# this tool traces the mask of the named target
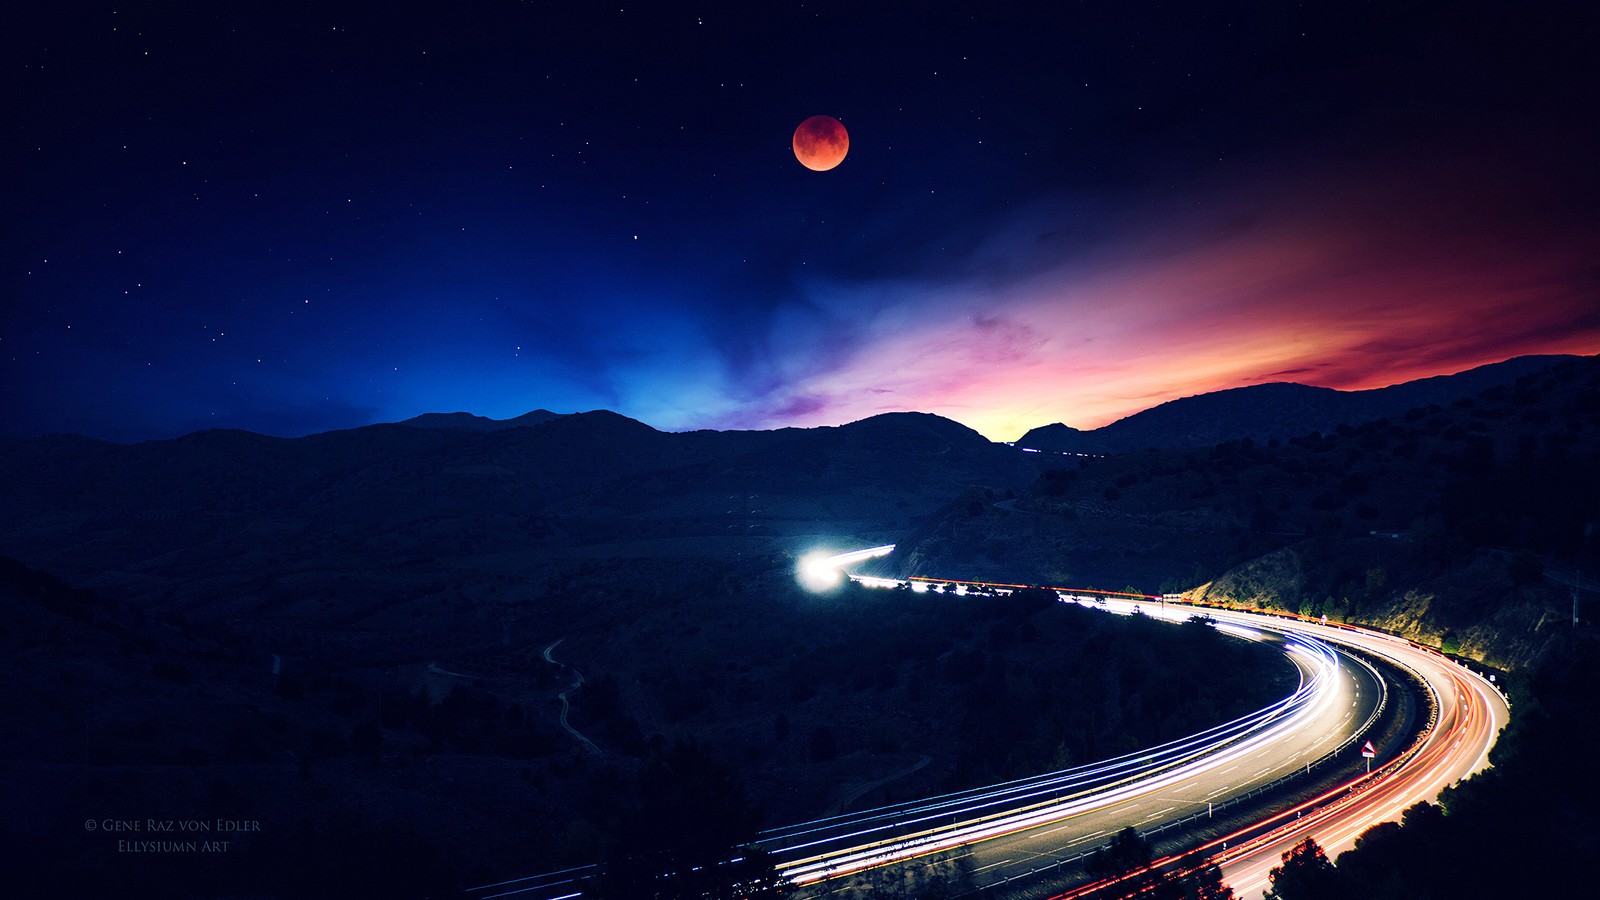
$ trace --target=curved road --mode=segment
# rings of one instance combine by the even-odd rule
[[[1435,800],[1443,789],[1487,767],[1489,752],[1510,714],[1504,696],[1484,676],[1404,639],[1354,626],[1326,626],[1313,622],[1168,602],[1172,609],[1203,613],[1224,622],[1276,627],[1371,653],[1420,677],[1430,695],[1434,714],[1423,731],[1393,759],[1306,802],[1266,818],[1263,822],[1212,841],[1198,849],[1212,862],[1220,864],[1225,880],[1242,899],[1260,897],[1269,885],[1270,870],[1281,862],[1281,853],[1310,836],[1333,858],[1352,847],[1359,834],[1384,821],[1398,821],[1403,810],[1418,802]],[[1091,884],[1051,899],[1066,900],[1091,893],[1103,884]],[[1177,857],[1155,861],[1158,867],[1176,866]]]
[[[1438,654],[1396,637],[1363,629],[1302,622],[1294,627],[1301,632],[1376,654],[1420,676],[1432,694],[1437,719],[1398,759],[1352,781],[1345,792],[1330,798],[1328,803],[1303,810],[1297,821],[1285,824],[1274,833],[1219,854],[1224,877],[1241,897],[1257,897],[1268,885],[1268,872],[1280,862],[1282,852],[1309,835],[1332,857],[1352,847],[1356,838],[1368,828],[1385,821],[1398,821],[1404,809],[1418,802],[1434,800],[1442,790],[1487,767],[1489,750],[1509,718],[1509,708],[1502,694],[1485,677]],[[1207,611],[1218,619],[1241,615]]]
[[[1315,799],[1201,847],[1241,897],[1258,897],[1282,851],[1310,835],[1333,856],[1352,845],[1357,835],[1486,766],[1488,751],[1509,714],[1505,701],[1488,681],[1438,654],[1391,636],[1362,629],[1136,597],[1055,588],[1067,600],[1117,613],[1138,612],[1179,621],[1199,612],[1215,620],[1219,629],[1242,638],[1278,643],[1302,673],[1299,690],[1276,705],[1185,739],[1122,757],[1020,781],[770,830],[758,842],[776,856],[785,875],[826,895],[830,878],[943,850],[967,856],[979,885],[1034,876],[1065,868],[1130,824],[1143,832],[1197,821],[1219,806],[1323,761],[1361,739],[1388,700],[1383,676],[1351,649],[1375,656],[1418,675],[1432,696],[1435,714],[1422,734],[1405,748],[1379,748],[1384,763]],[[507,881],[471,890],[479,897],[559,898],[580,896],[580,882],[594,867]],[[840,566],[893,548],[875,548],[826,560]],[[862,577],[856,580],[875,586],[899,585],[894,580]],[[1088,885],[1059,897],[1079,897],[1099,885]],[[962,590],[976,583],[946,581]],[[927,578],[911,584],[925,591]]]
[[[1055,870],[1130,823],[1142,829],[1201,814],[1294,773],[1347,745],[1375,719],[1384,696],[1383,680],[1361,660],[1339,654],[1326,645],[1259,630],[1225,626],[1244,638],[1280,644],[1301,673],[1300,689],[1280,703],[1200,735],[1114,759],[1002,785],[777,829],[763,834],[758,843],[778,857],[782,873],[805,885],[881,864],[949,849],[965,855],[985,883]],[[1134,605],[1085,603],[1128,614]]]

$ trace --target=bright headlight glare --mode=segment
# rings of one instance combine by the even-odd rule
[[[802,585],[811,591],[825,591],[838,585],[843,580],[843,575],[830,555],[823,551],[815,551],[800,558],[798,569],[798,576]]]

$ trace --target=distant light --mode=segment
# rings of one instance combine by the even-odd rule
[[[867,560],[887,555],[895,549],[892,544],[833,554],[821,550],[813,551],[801,557],[797,567],[797,578],[804,587],[815,592],[830,591],[845,580],[844,567]]]
[[[832,555],[824,551],[814,551],[800,558],[797,574],[800,582],[806,589],[816,592],[824,592],[832,589],[840,584],[844,577],[834,560]]]
[[[1233,636],[1252,641],[1260,640],[1264,637],[1261,632],[1238,624],[1218,621],[1211,626],[1216,630]]]
[[[859,584],[865,587],[877,588],[896,589],[904,586],[906,582],[897,579],[873,576],[856,576],[854,580]]]

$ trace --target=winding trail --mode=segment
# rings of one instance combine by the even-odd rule
[[[859,799],[872,791],[909,776],[925,767],[932,762],[933,757],[928,755],[922,755],[917,763],[863,786],[832,806],[824,815],[835,815],[843,812],[849,808]]]
[[[544,650],[542,656],[548,662],[561,668],[572,672],[575,680],[569,688],[558,695],[562,705],[560,716],[560,725],[577,740],[584,744],[590,752],[598,755],[602,752],[596,744],[569,724],[570,701],[568,696],[582,687],[585,682],[581,672],[570,666],[560,663],[553,658],[552,652],[564,639],[564,637],[557,640]]]

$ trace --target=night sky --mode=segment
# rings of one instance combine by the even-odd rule
[[[155,3],[146,1],[7,11],[4,231],[0,254],[0,433],[25,436],[63,430],[128,442],[223,426],[289,436],[458,409],[503,419],[540,407],[565,412],[607,407],[666,430],[836,424],[895,409],[941,413],[1002,441],[1050,421],[1090,428],[1174,397],[1277,379],[1341,388],[1374,387],[1532,353],[1600,353],[1600,78],[1593,4],[1256,3],[638,4],[632,2]],[[790,150],[795,126],[820,113],[848,127],[850,154],[831,172],[804,169]]]

